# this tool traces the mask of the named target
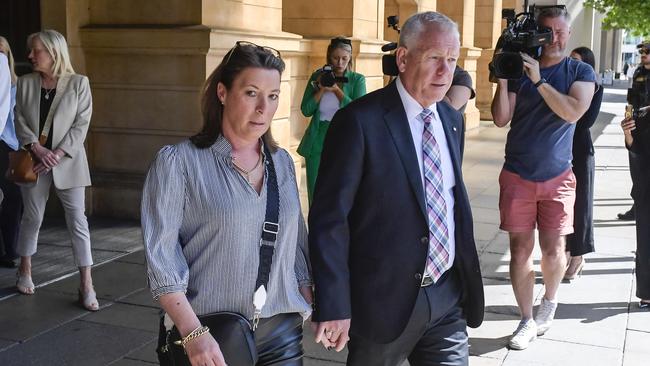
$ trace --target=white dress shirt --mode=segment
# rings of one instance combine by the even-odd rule
[[[444,188],[444,198],[447,210],[446,215],[446,219],[449,238],[448,246],[450,259],[450,263],[453,263],[455,256],[455,241],[454,200],[453,189],[456,183],[451,158],[447,141],[442,124],[442,122],[438,114],[436,102],[426,108],[433,112],[432,125],[433,123],[433,134],[440,150],[441,166],[441,170]],[[424,122],[419,116],[424,109],[406,90],[399,77],[396,79],[396,85],[407,117],[417,157],[423,190],[424,193],[423,150],[422,149],[422,137],[424,129]]]

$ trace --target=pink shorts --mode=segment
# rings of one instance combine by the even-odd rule
[[[537,224],[539,231],[546,231],[557,232],[561,235],[573,234],[573,213],[574,209],[576,180],[571,168],[552,179],[542,182],[536,182],[523,179],[517,174],[502,169],[499,179],[500,193],[499,205],[501,222],[500,228],[505,231],[512,232],[525,232],[534,230]]]

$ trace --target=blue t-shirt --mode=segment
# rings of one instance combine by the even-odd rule
[[[546,181],[558,176],[571,167],[573,134],[575,130],[575,123],[569,123],[554,113],[545,102],[537,89],[528,77],[524,75],[521,79],[509,82],[508,90],[517,94],[515,107],[510,130],[507,137],[504,168],[519,175],[523,179],[537,182]],[[587,64],[567,57],[562,62],[547,68],[540,69],[541,77],[560,93],[567,95],[574,81],[586,81],[595,82],[596,78],[593,69]]]

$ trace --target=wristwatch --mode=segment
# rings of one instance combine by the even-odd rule
[[[539,88],[540,84],[541,86],[542,84],[547,82],[546,79],[542,78],[541,79],[533,85],[537,88]]]

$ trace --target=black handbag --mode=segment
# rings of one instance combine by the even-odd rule
[[[202,325],[210,328],[210,333],[217,342],[227,364],[233,366],[254,366],[257,362],[258,358],[254,335],[261,309],[257,309],[252,323],[241,314],[233,312],[219,312],[203,315],[198,317]],[[260,242],[260,259],[255,289],[259,289],[262,285],[267,289],[279,225],[279,194],[276,174],[271,154],[265,143],[264,148],[268,169],[266,215],[262,230]],[[160,364],[164,366],[192,366],[180,342],[182,338],[175,325],[171,330],[166,331],[165,338],[159,340],[160,346],[158,352]],[[164,329],[163,323],[161,319],[161,328]]]

